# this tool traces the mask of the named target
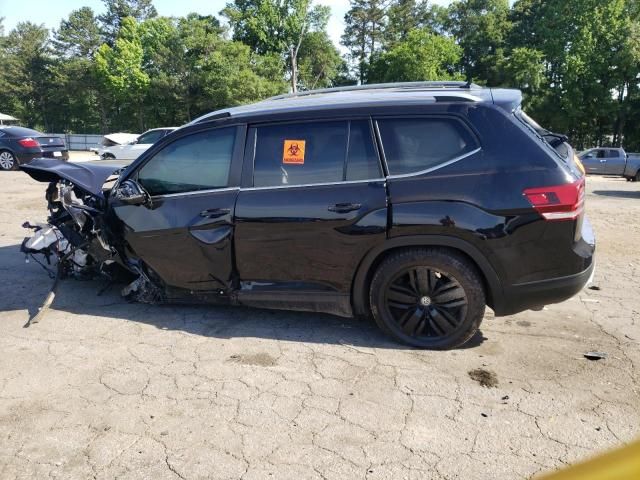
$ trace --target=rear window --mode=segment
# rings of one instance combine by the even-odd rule
[[[332,121],[274,125],[258,127],[257,133],[254,162],[254,187],[261,187],[330,183],[337,183],[345,180],[354,181],[381,178],[381,172],[379,162],[373,144],[369,123],[363,120],[359,121]]]
[[[379,119],[377,122],[388,168],[391,175],[397,175],[413,173],[436,167],[475,150],[479,146],[469,130],[459,120],[447,118],[411,118],[395,119]]]

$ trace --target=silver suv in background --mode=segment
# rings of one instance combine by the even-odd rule
[[[617,175],[622,176],[631,181],[640,181],[640,154],[636,153],[626,153],[623,148],[605,148],[599,147],[586,150],[578,155],[585,168],[587,174],[596,174]]]

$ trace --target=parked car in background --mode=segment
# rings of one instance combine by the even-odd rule
[[[119,145],[124,145],[129,144],[137,140],[139,136],[138,134],[123,133],[119,132],[120,133],[115,133],[104,135],[99,146],[88,149],[92,152],[96,154],[101,157],[104,152],[107,148]]]
[[[627,154],[623,148],[598,147],[581,152],[578,156],[588,174],[620,175],[631,181],[640,181],[640,154]]]
[[[136,138],[127,142],[119,143],[105,147],[98,153],[102,159],[134,160],[149,148],[155,143],[173,131],[178,127],[166,127],[148,130]],[[115,138],[113,135],[109,137]],[[116,134],[121,136],[122,134]]]
[[[287,95],[206,115],[159,141],[124,170],[98,162],[50,165],[43,161],[20,167],[36,180],[52,183],[47,190],[51,229],[57,233],[48,243],[38,241],[49,229],[40,230],[23,244],[24,253],[59,254],[59,271],[85,276],[102,273],[108,268],[124,268],[131,282],[122,292],[127,298],[143,302],[204,302],[327,312],[344,316],[371,314],[382,330],[398,341],[417,347],[443,349],[465,344],[477,332],[488,304],[499,317],[565,300],[580,291],[593,274],[595,239],[584,210],[585,180],[570,145],[559,135],[543,130],[520,110],[522,95],[518,90],[484,88],[464,82],[421,82],[347,87]],[[64,235],[69,240],[61,246],[53,244]],[[104,183],[114,173],[118,180]]]
[[[35,130],[17,126],[0,126],[0,170],[13,170],[17,169],[19,165],[28,163],[35,158],[53,158],[67,161],[69,157],[67,148],[63,139],[59,137],[44,134]]]

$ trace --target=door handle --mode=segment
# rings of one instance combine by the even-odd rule
[[[328,207],[328,211],[339,213],[346,213],[357,210],[361,209],[361,204],[357,203],[338,203]]]
[[[608,161],[606,159],[602,159],[601,158],[600,163],[605,163]]]
[[[211,209],[203,210],[199,215],[204,218],[217,218],[221,217],[230,213],[230,209],[226,208],[215,208]]]

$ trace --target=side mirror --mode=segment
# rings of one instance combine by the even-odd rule
[[[127,180],[120,184],[114,192],[114,198],[128,205],[145,205],[150,204],[151,200],[149,195],[138,183],[133,180]]]

